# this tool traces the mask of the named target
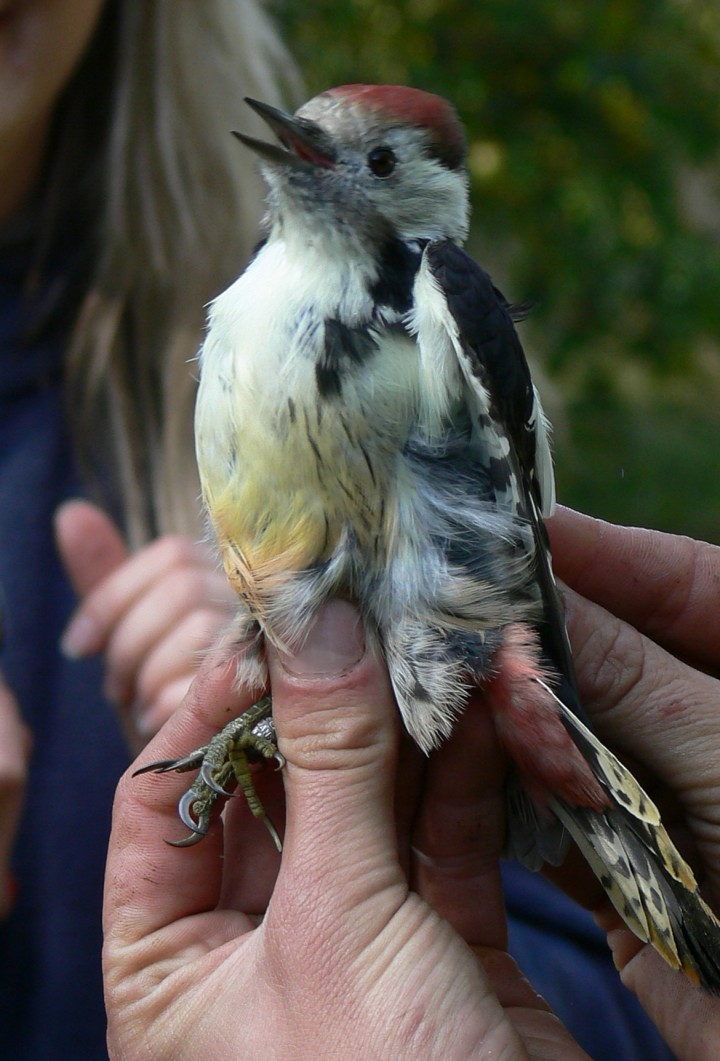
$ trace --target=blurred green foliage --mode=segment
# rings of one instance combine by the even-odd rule
[[[453,100],[467,129],[474,204],[471,252],[492,271],[510,299],[535,303],[523,339],[563,398],[556,448],[561,498],[609,517],[720,538],[720,370],[717,365],[720,330],[720,202],[716,193],[720,136],[720,5],[675,0],[414,0],[277,0],[277,9],[311,94],[333,84],[357,81],[413,84]]]

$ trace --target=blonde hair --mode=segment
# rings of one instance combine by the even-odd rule
[[[129,539],[137,545],[149,536],[172,530],[198,534],[201,526],[192,437],[192,410],[195,388],[193,361],[201,339],[206,303],[240,272],[257,238],[263,192],[252,156],[229,134],[233,128],[253,126],[245,95],[280,104],[282,86],[294,96],[298,88],[294,68],[257,0],[109,0],[88,56],[67,96],[101,92],[102,78],[107,82],[105,139],[91,128],[88,134],[102,144],[94,166],[82,178],[94,183],[95,231],[89,285],[80,303],[68,353],[67,380],[71,418],[83,457],[116,483]],[[77,122],[78,111],[66,100],[57,124]],[[62,143],[62,128],[56,130],[56,144]]]

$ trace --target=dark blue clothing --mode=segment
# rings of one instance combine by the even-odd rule
[[[516,863],[503,864],[503,878],[507,900],[510,951],[527,977],[594,1061],[673,1061],[674,1056],[640,1006],[622,984],[615,970],[604,933],[598,928],[590,914],[569,900],[552,884],[539,874],[531,873]]]
[[[100,694],[100,661],[66,662],[56,645],[75,602],[53,543],[50,520],[59,502],[82,494],[63,413],[61,357],[67,330],[58,317],[28,341],[37,299],[28,304],[20,296],[31,250],[26,239],[0,246],[0,578],[6,602],[7,639],[0,663],[35,737],[30,780],[14,863],[20,887],[17,906],[0,929],[0,1057],[5,1061],[102,1061],[106,1056],[100,970],[102,877],[114,786],[128,759],[114,714]],[[619,984],[601,933],[592,922],[543,880],[516,867],[506,867],[512,947],[529,976],[596,1061],[665,1061],[670,1057],[632,999]],[[68,257],[58,253],[57,275],[68,272]]]

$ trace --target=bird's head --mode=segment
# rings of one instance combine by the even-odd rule
[[[296,226],[317,231],[325,226],[334,228],[336,233],[349,232],[362,243],[369,244],[391,233],[405,241],[446,238],[462,243],[467,234],[469,213],[465,134],[455,112],[444,99],[413,88],[354,84],[333,88],[314,97],[292,115],[248,98],[247,103],[267,122],[279,142],[269,143],[238,133],[237,137],[259,155],[270,190],[271,221],[285,229]]]

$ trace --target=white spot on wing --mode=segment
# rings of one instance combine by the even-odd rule
[[[416,279],[413,292],[413,307],[407,321],[410,332],[416,336],[420,355],[420,427],[432,435],[440,429],[444,418],[461,393],[461,379],[458,362],[461,345],[455,321],[449,310],[444,294],[423,257]]]
[[[543,410],[537,389],[533,385],[533,395],[534,401],[529,426],[535,435],[536,452],[534,469],[542,503],[541,513],[544,518],[549,518],[554,511],[556,499],[555,490],[555,479],[550,442],[551,426]]]

